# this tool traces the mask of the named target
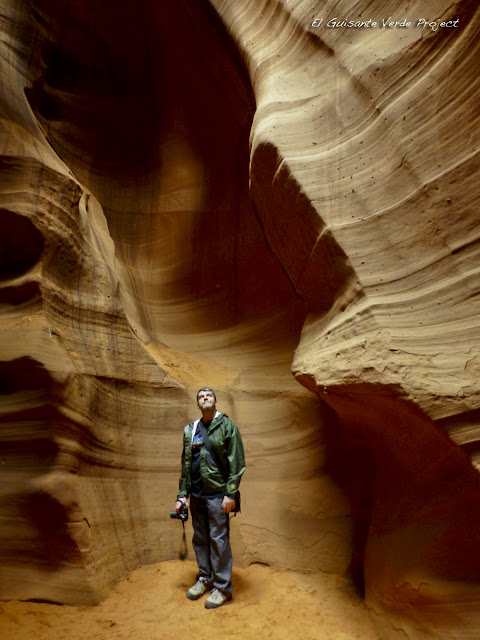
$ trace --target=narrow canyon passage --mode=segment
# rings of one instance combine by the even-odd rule
[[[102,29],[110,18],[109,5],[57,6],[38,1],[32,20],[36,26],[28,71],[36,75],[25,95],[50,143],[69,171],[56,161],[51,169],[41,167],[36,149],[17,136],[9,139],[18,157],[12,174],[18,182],[27,178],[31,200],[41,184],[41,207],[32,215],[22,196],[7,190],[11,212],[32,218],[44,241],[27,276],[40,290],[38,305],[10,308],[10,319],[21,311],[22,330],[28,333],[34,311],[40,335],[26,362],[22,346],[12,342],[14,362],[51,371],[52,382],[45,401],[53,410],[49,431],[54,453],[48,466],[15,489],[7,488],[9,502],[33,505],[37,496],[60,512],[75,552],[53,572],[47,559],[37,567],[26,561],[9,597],[32,597],[70,603],[99,601],[120,576],[138,565],[176,557],[176,533],[164,519],[175,495],[183,424],[193,416],[195,389],[206,383],[214,385],[223,408],[243,427],[250,473],[242,490],[247,517],[233,538],[237,564],[259,562],[286,569],[322,569],[341,573],[348,564],[350,518],[344,498],[322,469],[324,456],[322,403],[292,379],[290,366],[307,310],[268,244],[249,198],[248,141],[255,105],[247,74],[237,54],[229,49],[227,34],[210,9],[194,9],[187,3],[169,10],[176,14],[158,20],[154,5],[141,5],[135,23],[117,16],[117,29]],[[13,531],[20,521],[35,545],[49,532],[48,517],[42,524],[32,510],[10,513]],[[194,11],[187,40],[170,26],[180,11]],[[11,396],[13,431],[23,412],[22,394]],[[139,51],[125,60],[123,44],[128,37]],[[44,424],[32,424],[30,431],[44,438]],[[17,563],[14,551],[5,555],[10,569]],[[206,32],[210,34],[209,49],[203,46]]]
[[[116,583],[139,567],[168,563],[178,556],[178,530],[168,518],[177,489],[183,424],[196,417],[195,392],[206,384],[216,389],[219,405],[242,428],[248,467],[242,484],[243,510],[231,534],[238,570],[295,571],[352,582],[368,606],[381,639],[469,638],[477,629],[479,520],[478,439],[479,197],[478,77],[470,72],[478,55],[479,8],[471,0],[452,5],[440,0],[427,4],[438,19],[458,20],[459,29],[334,29],[312,26],[318,7],[288,0],[130,3],[54,0],[4,0],[1,53],[0,164],[0,254],[2,467],[1,598],[44,600],[73,605],[102,603]],[[425,15],[426,2],[343,2],[321,8],[326,12]]]

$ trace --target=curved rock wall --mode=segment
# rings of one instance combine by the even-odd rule
[[[330,468],[351,501],[355,524],[352,570],[365,587],[368,604],[381,616],[386,612],[401,636],[423,637],[452,624],[454,637],[470,637],[465,628],[479,629],[475,603],[478,599],[479,477],[475,469],[479,391],[475,365],[478,332],[477,311],[479,225],[474,202],[478,201],[479,141],[471,126],[478,120],[478,81],[466,79],[472,61],[478,57],[478,10],[475,3],[374,3],[332,3],[313,10],[307,3],[265,3],[257,7],[217,2],[248,61],[257,103],[251,138],[251,192],[269,242],[310,310],[293,363],[296,378],[335,409],[340,421],[329,433]],[[423,16],[426,11],[440,21],[459,21],[460,29],[380,28],[312,28],[313,18],[385,19]],[[382,637],[397,637],[389,622],[381,627]],[[446,438],[446,431],[456,443],[467,445],[463,451]]]
[[[329,2],[319,7],[287,0],[136,3],[7,0],[4,4],[1,75],[0,303],[2,307],[2,478],[4,598],[39,598],[64,602],[96,602],[119,577],[137,565],[175,557],[181,535],[168,515],[176,491],[182,426],[196,415],[194,391],[206,383],[217,388],[221,407],[241,426],[249,466],[243,484],[244,512],[232,528],[237,563],[263,562],[277,567],[353,573],[376,617],[383,638],[460,637],[476,629],[480,489],[476,461],[478,430],[477,320],[478,82],[473,62],[478,58],[478,10],[474,2]],[[417,19],[428,14],[430,19],[459,20],[459,28],[314,28],[313,19]]]
[[[279,567],[343,572],[349,563],[351,523],[346,502],[324,471],[324,438],[317,428],[325,419],[320,404],[291,378],[290,367],[306,311],[265,239],[248,197],[248,137],[255,101],[238,54],[228,48],[227,34],[212,9],[192,9],[190,2],[160,11],[156,3],[141,3],[125,12],[114,3],[35,3],[30,7],[11,1],[6,29],[11,55],[3,55],[2,182],[2,220],[6,250],[2,275],[2,340],[5,467],[2,497],[4,512],[2,598],[43,598],[61,602],[97,602],[118,578],[140,564],[177,557],[182,531],[168,516],[177,492],[183,425],[197,415],[195,391],[206,383],[215,386],[221,407],[237,421],[244,433],[249,469],[242,489],[244,512],[232,529],[237,563],[261,562]],[[170,25],[183,22],[188,38]]]

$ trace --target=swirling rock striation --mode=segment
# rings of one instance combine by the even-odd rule
[[[478,435],[479,380],[475,365],[478,330],[478,251],[480,230],[475,204],[478,200],[478,78],[467,78],[478,55],[478,9],[475,3],[375,3],[328,3],[319,10],[304,3],[273,2],[236,4],[220,1],[215,3],[245,55],[255,93],[257,108],[251,134],[251,193],[267,238],[309,309],[292,367],[299,381],[323,398],[337,413],[339,421],[328,437],[331,471],[349,495],[354,516],[354,569],[365,586],[367,600],[372,609],[390,619],[400,635],[445,634],[447,625],[456,626],[455,637],[467,637],[479,627],[474,602],[478,602],[479,478],[475,469]],[[313,18],[384,19],[423,16],[427,9],[430,19],[459,21],[460,29],[386,29],[312,28]],[[382,637],[398,637],[388,622],[382,626]],[[455,443],[466,445],[463,451],[446,438],[445,430]],[[455,622],[450,613],[455,607],[460,613]]]
[[[306,311],[268,245],[250,202],[248,187],[248,136],[255,105],[247,74],[214,10],[181,2],[167,8],[149,1],[120,7],[114,2],[54,3],[44,0],[27,5],[13,1],[5,4],[5,36],[2,62],[2,180],[0,208],[6,248],[1,281],[3,378],[2,403],[4,456],[2,502],[6,526],[2,534],[2,598],[42,599],[69,603],[98,602],[115,581],[137,565],[174,558],[180,545],[180,529],[168,517],[177,489],[183,424],[196,415],[194,392],[206,383],[216,387],[221,406],[239,423],[245,435],[250,470],[242,492],[245,516],[232,533],[237,563],[261,562],[285,568],[321,568],[342,573],[348,566],[350,521],[347,504],[324,470],[324,437],[316,431],[325,418],[322,406],[290,377],[290,365]],[[188,38],[170,25],[184,24]],[[221,65],[214,76],[207,72],[215,62]]]
[[[178,541],[167,515],[176,490],[181,427],[195,413],[194,392],[205,382],[217,388],[223,407],[243,428],[249,465],[244,484],[245,513],[233,531],[235,557],[240,563],[262,562],[279,567],[353,573],[376,617],[382,638],[469,637],[477,631],[479,510],[478,451],[478,172],[478,9],[475,2],[326,2],[320,9],[303,1],[262,0],[159,3],[149,0],[134,3],[7,0],[4,5],[1,69],[0,303],[2,307],[2,508],[7,525],[2,534],[3,597],[39,598],[64,602],[97,602],[117,578],[140,564],[174,557]],[[415,19],[459,20],[459,28],[314,28],[313,19]]]

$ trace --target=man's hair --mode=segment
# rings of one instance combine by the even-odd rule
[[[197,393],[196,398],[198,402],[198,397],[201,392],[204,391],[208,391],[212,393],[214,397],[214,398],[216,402],[216,395],[214,391],[210,388],[206,388],[201,388]]]

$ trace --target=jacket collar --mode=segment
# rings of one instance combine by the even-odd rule
[[[192,435],[192,442],[193,440],[194,435],[195,435],[198,424],[199,423],[201,419],[200,418],[196,420],[195,420],[193,424]],[[219,417],[223,414],[217,410],[212,421],[212,423]]]

